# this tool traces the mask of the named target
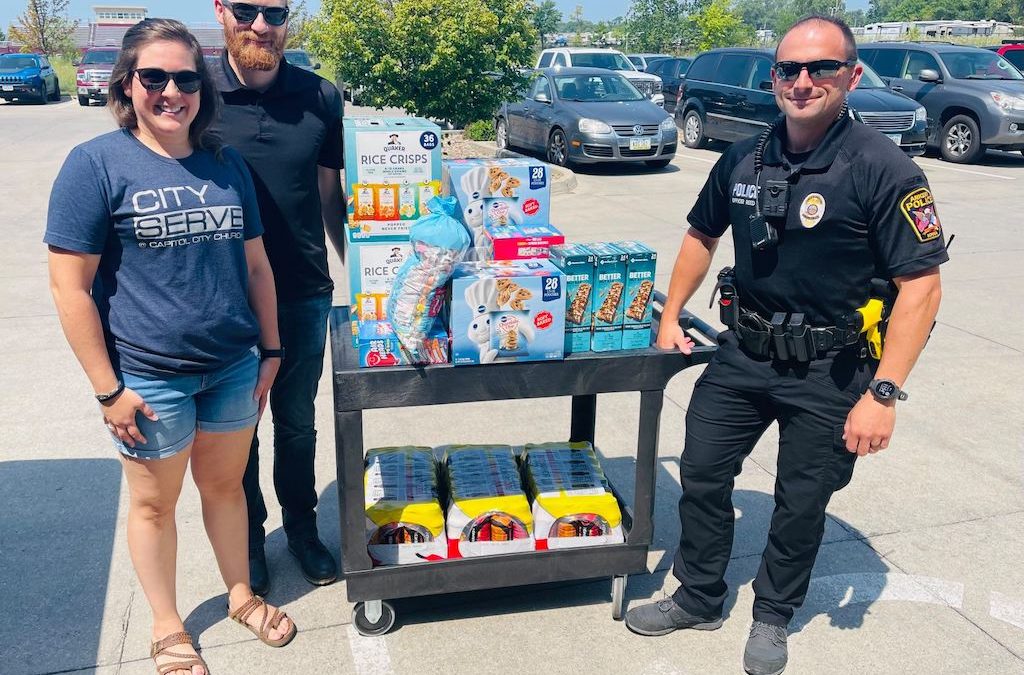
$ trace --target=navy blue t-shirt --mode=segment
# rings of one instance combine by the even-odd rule
[[[64,163],[51,192],[44,242],[57,248],[101,256],[92,294],[100,315],[113,368],[139,374],[208,373],[236,359],[258,342],[259,326],[248,300],[248,275],[243,241],[263,235],[252,179],[238,152],[224,147],[219,160],[213,152],[198,149],[185,159],[166,158],[147,148],[125,128],[98,137],[74,148]]]

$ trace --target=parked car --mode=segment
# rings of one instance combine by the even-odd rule
[[[663,93],[665,97],[665,111],[674,114],[677,104],[682,83],[693,59],[689,57],[673,57],[673,58],[657,61],[650,67],[649,72],[660,77],[663,83]]]
[[[302,49],[288,49],[284,51],[284,58],[288,63],[308,71],[320,70],[321,64],[312,62],[307,52]]]
[[[76,62],[77,70],[76,78],[77,96],[79,105],[87,106],[94,100],[106,103],[109,81],[113,67],[117,60],[120,49],[115,47],[106,48],[92,48],[85,51],[81,60]]]
[[[641,92],[659,106],[664,106],[664,96],[662,92],[662,82],[659,77],[641,72],[619,51],[611,49],[583,48],[555,48],[542,50],[535,68],[560,67],[585,67],[609,69],[617,72],[624,76]]]
[[[752,136],[768,126],[779,114],[770,77],[775,57],[771,49],[725,48],[710,51],[696,57],[683,82],[675,117],[683,130],[684,144],[692,148],[702,147],[710,139],[733,141]],[[861,121],[883,133],[895,142],[909,155],[921,155],[925,149],[925,112],[922,106],[907,97],[888,90],[882,80],[866,67],[860,86],[849,95],[848,101]]]
[[[874,43],[860,47],[861,58],[887,79],[890,88],[913,98],[926,107],[928,122],[928,146],[938,149],[944,159],[958,163],[970,163],[981,157],[987,148],[1006,150],[1024,150],[1024,75],[1001,55],[985,49],[950,44],[901,42],[897,43]]]
[[[677,147],[677,131],[673,118],[652,102],[624,76],[605,68],[540,68],[522,99],[503,104],[495,119],[497,144],[501,148],[516,147],[544,152],[550,162],[564,166],[571,163],[634,162],[642,161],[654,168],[666,167],[675,155]]]
[[[985,48],[994,51],[1012,64],[1020,71],[1024,74],[1024,40],[1011,40],[1009,41],[1004,41],[1004,44],[987,47]]]
[[[44,105],[48,101],[60,101],[60,87],[57,75],[46,57],[41,55],[14,53],[0,55],[0,98],[8,101],[16,99],[21,101],[32,100]]]
[[[632,63],[637,70],[644,72],[651,72],[650,68],[659,61],[671,58],[671,55],[663,54],[655,54],[646,53],[642,54],[631,54],[627,55],[627,59]]]

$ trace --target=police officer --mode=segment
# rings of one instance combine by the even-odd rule
[[[719,238],[732,225],[736,268],[721,281],[723,317],[733,329],[722,332],[717,353],[696,384],[686,418],[686,439],[681,461],[681,537],[673,572],[682,585],[671,597],[629,611],[626,626],[642,635],[663,635],[684,627],[710,631],[720,626],[727,589],[724,578],[733,539],[732,484],[745,458],[770,423],[777,420],[780,434],[774,510],[767,545],[754,583],[753,623],[744,654],[744,670],[755,675],[782,673],[787,661],[787,624],[804,599],[823,532],[826,507],[832,494],[850,482],[856,458],[885,449],[894,430],[896,401],[907,398],[901,389],[929,335],[941,297],[938,266],[948,259],[933,200],[922,171],[888,138],[851,118],[845,99],[862,77],[854,39],[845,22],[816,15],[797,22],[780,41],[772,74],[775,97],[783,114],[763,135],[732,145],[715,165],[688,219],[690,225],[675,263],[664,313],[675,317],[705,279]],[[860,328],[865,316],[857,311],[882,289],[890,289],[887,335],[880,361],[874,360]],[[689,353],[693,344],[675,322],[662,322],[657,346]]]

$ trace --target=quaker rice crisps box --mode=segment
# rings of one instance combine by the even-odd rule
[[[372,240],[407,241],[411,224],[428,213],[427,202],[441,191],[442,158],[439,126],[423,118],[345,117],[343,122],[345,155],[345,184],[348,203],[348,236],[350,243]]]

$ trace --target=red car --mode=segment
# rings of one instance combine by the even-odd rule
[[[1010,40],[996,46],[987,47],[985,48],[996,52],[1013,65],[1024,74],[1024,40]]]
[[[88,106],[92,100],[105,102],[107,98],[108,84],[111,73],[120,51],[118,47],[88,48],[84,53],[82,58],[77,64],[76,84],[78,103],[83,106]]]

